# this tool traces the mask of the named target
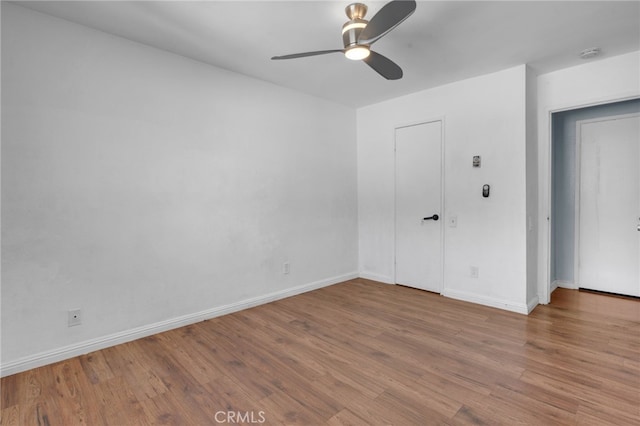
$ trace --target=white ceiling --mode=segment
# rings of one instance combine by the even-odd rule
[[[579,52],[590,47],[601,47],[602,55],[594,60],[640,50],[640,1],[590,1],[419,1],[414,14],[373,46],[374,50],[390,58],[404,69],[403,80],[386,81],[364,63],[349,61],[341,53],[281,61],[270,61],[271,56],[315,50],[342,49],[341,26],[347,19],[343,8],[352,1],[262,1],[69,1],[14,2],[23,6],[219,67],[355,107],[366,105],[420,90],[526,63],[541,73],[580,64]],[[386,2],[364,1],[370,7],[366,18],[370,19]]]

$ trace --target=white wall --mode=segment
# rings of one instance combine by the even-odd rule
[[[357,276],[357,211],[355,110],[225,71],[2,2],[2,371],[4,375],[218,314]],[[67,309],[82,308],[82,326],[67,328]],[[282,263],[291,263],[291,274],[282,275]]]
[[[456,229],[445,226],[444,279],[444,295],[527,313],[526,156],[526,65],[455,83],[358,109],[358,174],[359,256],[361,276],[394,283],[394,126],[438,118],[444,118],[445,159],[444,170],[445,185],[443,218],[457,214],[458,222]],[[491,184],[491,198],[485,199],[480,194],[484,183]],[[473,155],[482,155],[481,169],[472,168]],[[470,278],[471,265],[479,267],[479,278]]]
[[[549,184],[550,172],[550,115],[554,112],[638,97],[640,93],[640,51],[586,63],[582,65],[538,76],[538,180],[539,184],[538,223],[538,295],[541,303],[549,303],[549,224],[546,218],[550,216]]]

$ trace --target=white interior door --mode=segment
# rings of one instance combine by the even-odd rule
[[[442,181],[442,122],[436,121],[396,129],[395,134],[396,150],[395,155],[396,177],[396,236],[395,240],[396,262],[395,283],[440,293],[442,288]]]
[[[603,119],[577,122],[577,135],[580,152],[579,214],[578,245],[578,283],[579,287],[640,297],[640,115],[628,115]]]

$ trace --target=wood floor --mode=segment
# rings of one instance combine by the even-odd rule
[[[452,300],[431,293],[358,279],[96,352],[56,364],[1,379],[1,425],[121,425],[166,424],[197,425],[234,424],[373,425],[501,425],[640,425],[640,302],[568,290],[557,289],[550,305],[537,307],[530,317]]]

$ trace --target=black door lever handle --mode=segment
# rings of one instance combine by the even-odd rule
[[[428,217],[423,218],[423,220],[432,220],[437,221],[439,218],[440,217],[436,214],[432,215],[434,216]]]

